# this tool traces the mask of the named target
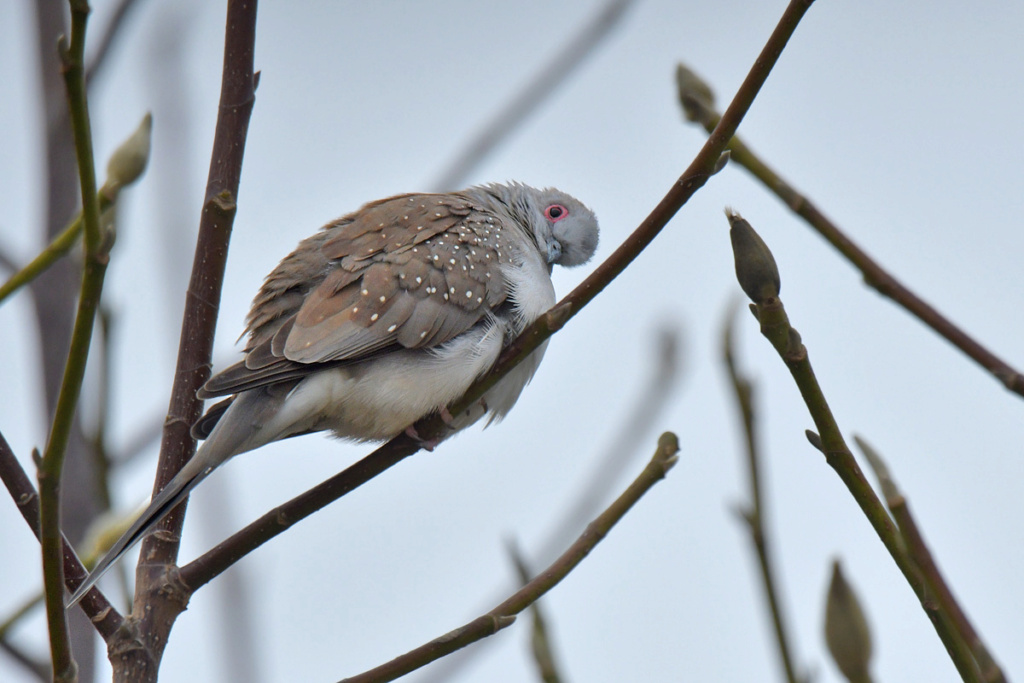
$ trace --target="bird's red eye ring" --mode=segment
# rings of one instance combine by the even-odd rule
[[[569,213],[567,208],[559,204],[555,204],[547,207],[544,212],[545,217],[552,222],[556,222],[568,216]]]

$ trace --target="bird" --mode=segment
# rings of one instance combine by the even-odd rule
[[[453,416],[446,409],[494,365],[503,349],[556,302],[551,276],[554,265],[573,267],[587,263],[596,251],[600,232],[595,214],[582,202],[559,190],[511,182],[477,185],[458,192],[401,194],[372,202],[328,224],[302,242],[267,276],[246,317],[244,358],[211,377],[196,394],[202,399],[221,398],[192,427],[193,437],[204,440],[197,451],[99,561],[69,599],[68,608],[80,601],[110,567],[146,535],[216,468],[234,456],[284,438],[327,430],[337,437],[358,442],[385,441],[405,431],[418,439],[412,424],[428,415],[439,412],[449,428],[448,437],[488,415],[488,425],[507,415],[538,368],[546,347],[546,341],[465,411]]]

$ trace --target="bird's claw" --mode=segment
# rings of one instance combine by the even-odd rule
[[[414,425],[411,425],[405,429],[405,434],[414,441],[422,448],[430,452],[441,442],[441,438],[425,439],[420,436]]]
[[[441,406],[439,413],[440,416],[445,425],[450,429],[454,430],[454,418],[446,406]]]

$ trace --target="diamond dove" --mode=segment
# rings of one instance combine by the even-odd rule
[[[102,558],[68,603],[76,604],[103,574],[218,466],[238,454],[289,436],[327,430],[340,437],[364,442],[391,439],[421,418],[438,411],[456,432],[489,414],[491,422],[506,416],[537,369],[544,352],[542,345],[465,412],[451,417],[446,408],[494,365],[504,347],[556,302],[550,275],[553,265],[578,266],[592,258],[598,242],[598,222],[589,208],[561,191],[512,183],[484,185],[446,194],[404,194],[377,201],[331,223],[304,241],[268,275],[248,314],[244,359],[213,376],[198,393],[204,399],[221,397],[193,427],[193,435],[205,440],[194,456],[158,494],[132,526]]]

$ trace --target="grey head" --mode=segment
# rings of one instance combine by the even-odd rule
[[[495,199],[517,224],[523,227],[547,262],[549,270],[555,264],[567,267],[579,266],[589,261],[595,253],[599,237],[599,231],[597,219],[593,212],[579,200],[555,188],[538,189],[521,183],[491,184],[469,188],[464,194],[493,205]]]

